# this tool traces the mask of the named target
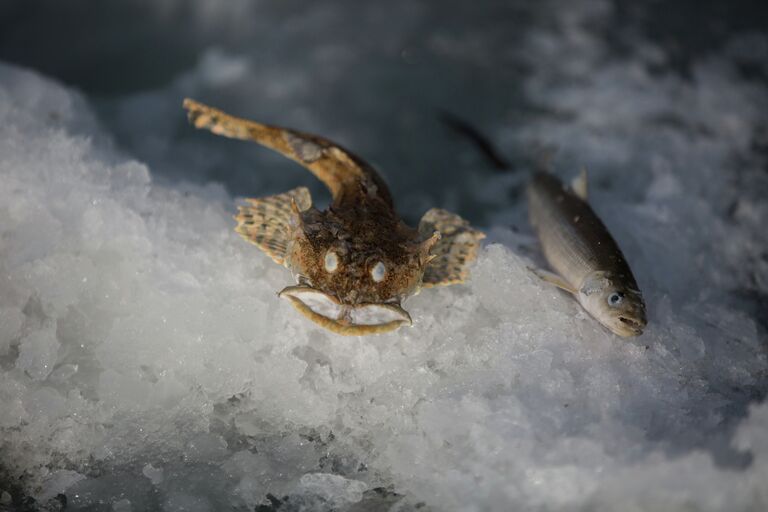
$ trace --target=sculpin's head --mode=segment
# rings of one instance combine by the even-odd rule
[[[584,280],[578,292],[578,300],[587,311],[602,324],[616,334],[623,337],[639,336],[647,323],[644,303],[641,293],[637,290],[633,279],[628,279],[616,276],[608,272],[596,271],[588,275]]]
[[[288,299],[303,314],[324,327],[340,334],[357,335],[385,332],[411,322],[410,316],[400,305],[402,300],[418,291],[427,265],[431,259],[430,250],[439,238],[439,233],[423,241],[416,232],[395,218],[391,222],[371,216],[357,216],[350,210],[344,216],[332,210],[321,211],[312,208],[300,213],[288,250],[287,261],[299,284],[280,291],[280,296]]]

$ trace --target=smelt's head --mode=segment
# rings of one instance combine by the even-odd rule
[[[647,324],[644,301],[632,278],[623,278],[607,272],[598,271],[592,273],[585,278],[578,293],[578,300],[587,311],[602,324],[616,334],[623,337],[639,336]]]
[[[367,225],[364,219],[355,219],[349,223],[332,213],[313,210],[302,214],[302,220],[289,252],[289,266],[296,276],[299,285],[287,288],[281,292],[281,297],[287,298],[298,310],[317,323],[328,329],[341,334],[355,335],[385,332],[411,322],[410,316],[400,306],[402,300],[418,291],[427,264],[431,258],[429,252],[439,235],[424,241],[403,226],[396,229],[382,229],[376,225]]]

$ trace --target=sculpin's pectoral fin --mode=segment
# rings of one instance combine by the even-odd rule
[[[330,189],[335,204],[358,200],[361,194],[369,198],[381,199],[387,206],[392,207],[392,200],[386,185],[371,166],[349,151],[329,140],[318,136],[280,127],[267,125],[229,115],[219,110],[187,98],[183,104],[188,113],[189,120],[196,128],[207,129],[218,135],[244,140],[251,140],[271,149],[295,161],[309,170]]]
[[[237,224],[235,231],[248,241],[254,244],[267,254],[278,264],[285,265],[286,252],[289,244],[292,231],[299,219],[293,205],[299,212],[309,209],[312,204],[311,196],[307,188],[299,187],[285,193],[261,198],[250,198],[245,200],[249,205],[238,207],[238,213],[235,217]]]
[[[422,282],[423,287],[455,284],[464,282],[468,275],[469,264],[476,258],[480,243],[485,234],[471,227],[467,221],[456,214],[437,208],[428,211],[422,218],[419,225],[419,232],[424,238],[436,231],[440,233],[440,238],[430,252],[432,258],[426,268]]]
[[[560,276],[547,270],[528,267],[529,270],[540,279],[557,287],[574,295],[578,295],[578,291]]]

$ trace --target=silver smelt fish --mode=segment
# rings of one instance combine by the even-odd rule
[[[620,249],[604,225],[587,202],[587,173],[583,171],[569,188],[551,174],[540,172],[535,175],[528,188],[529,214],[531,223],[536,231],[546,259],[555,273],[539,269],[533,270],[540,278],[572,294],[587,312],[606,327],[619,336],[626,337],[641,335],[647,323],[644,302],[634,277]]]

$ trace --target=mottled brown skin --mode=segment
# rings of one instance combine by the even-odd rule
[[[301,277],[300,282],[334,296],[342,303],[352,305],[370,303],[399,303],[406,297],[418,290],[425,267],[429,260],[429,242],[423,243],[417,230],[407,226],[395,215],[393,210],[377,198],[361,195],[358,202],[331,206],[327,211],[319,211],[313,208],[301,213],[301,230],[297,231],[296,238],[289,256],[292,270]],[[338,256],[338,268],[333,272],[328,272],[325,267],[325,257],[330,249]],[[381,282],[375,282],[371,277],[371,271],[377,262],[382,262],[387,270]]]
[[[410,316],[399,306],[402,300],[419,291],[420,287],[459,283],[466,278],[469,264],[475,257],[483,235],[458,216],[439,209],[433,209],[426,213],[418,230],[405,225],[395,211],[391,195],[385,183],[367,163],[335,143],[314,135],[237,118],[188,99],[183,103],[194,125],[228,137],[251,140],[270,148],[303,165],[330,189],[333,200],[328,210],[320,211],[312,207],[309,192],[304,188],[295,189],[284,194],[249,200],[250,206],[239,208],[237,232],[292,271],[299,285],[286,288],[281,294],[292,301],[299,311],[320,325],[339,334],[354,335],[385,332],[410,322]],[[315,298],[319,293],[328,299],[318,307],[330,307],[335,316],[331,318],[318,312],[301,300],[302,289]],[[383,315],[380,323],[353,323],[363,318],[372,311]],[[449,233],[441,241],[440,230]]]

